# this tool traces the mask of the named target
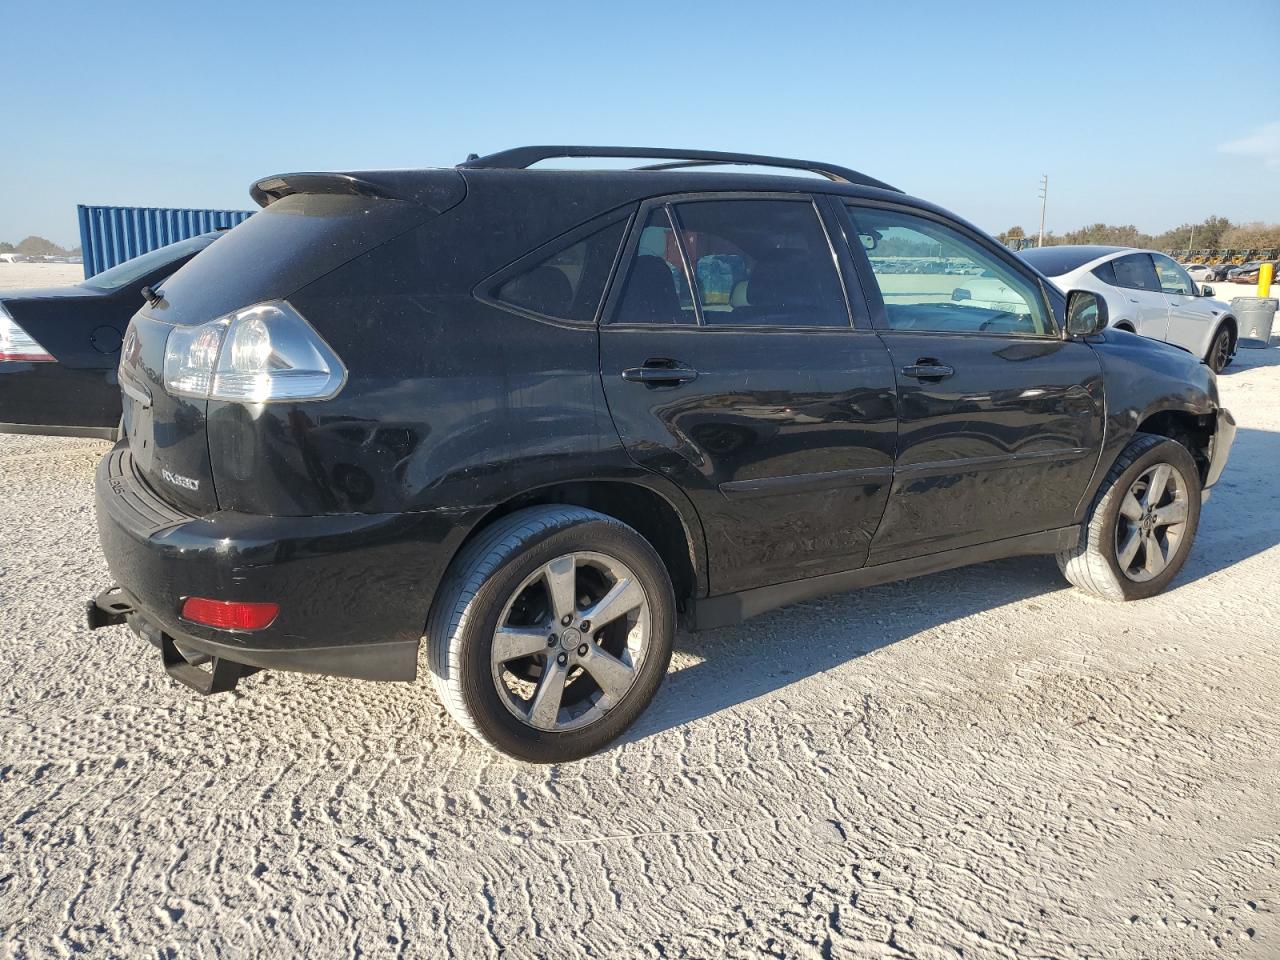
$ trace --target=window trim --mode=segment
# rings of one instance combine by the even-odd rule
[[[611,291],[623,252],[627,248],[638,204],[632,202],[591,219],[544,242],[475,284],[471,292],[473,297],[485,304],[516,315],[542,322],[573,328],[589,328],[598,324]],[[604,288],[590,320],[578,320],[541,313],[499,298],[498,291],[506,282],[523,274],[549,257],[618,222],[623,222],[623,237],[606,274]]]
[[[1064,327],[1039,276],[1011,250],[963,223],[926,209],[908,204],[855,197],[839,196],[838,200],[845,226],[847,246],[856,266],[873,325],[880,334],[905,333],[946,337],[967,336],[1041,341],[1062,340]],[[1021,333],[1008,331],[914,330],[898,330],[888,324],[884,300],[867,252],[859,242],[855,247],[850,238],[857,234],[848,209],[858,207],[890,211],[935,222],[959,234],[987,252],[1039,291],[1040,300],[1050,329],[1045,333]]]
[[[733,190],[729,191],[701,191],[662,195],[645,199],[633,219],[620,262],[616,265],[601,317],[601,325],[619,329],[674,330],[699,329],[734,332],[831,332],[858,331],[848,282],[841,268],[838,245],[824,216],[820,199],[823,193]],[[836,281],[840,289],[849,322],[847,326],[819,326],[815,325],[704,323],[697,283],[683,236],[677,208],[682,203],[729,201],[736,200],[780,200],[809,204],[826,240]],[[648,216],[654,207],[665,207],[675,235],[694,303],[696,325],[676,323],[668,325],[618,323],[614,321],[625,282],[625,268],[631,264]]]

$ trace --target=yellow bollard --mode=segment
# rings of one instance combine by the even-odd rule
[[[1257,294],[1258,298],[1265,298],[1269,297],[1270,289],[1273,279],[1274,269],[1274,264],[1270,262],[1266,262],[1261,265],[1259,272]]]

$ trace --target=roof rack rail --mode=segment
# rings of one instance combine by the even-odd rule
[[[472,154],[459,167],[493,169],[525,169],[543,160],[558,158],[625,158],[664,159],[669,161],[635,168],[641,170],[662,170],[711,165],[750,165],[802,170],[822,176],[830,180],[879,188],[901,193],[898,188],[848,168],[828,163],[762,155],[717,151],[634,147],[566,145],[517,147],[480,157]]]

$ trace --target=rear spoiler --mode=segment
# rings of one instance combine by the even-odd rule
[[[278,175],[259,180],[250,187],[251,198],[261,207],[292,194],[320,194],[356,196],[413,203],[439,214],[460,203],[466,194],[466,181],[455,169],[430,169],[344,173],[324,173],[306,172]]]

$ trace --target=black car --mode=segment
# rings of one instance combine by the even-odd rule
[[[1223,262],[1217,264],[1209,265],[1208,270],[1200,281],[1201,283],[1220,282],[1225,282],[1230,271],[1237,269],[1237,265],[1231,262]]]
[[[221,235],[215,231],[161,247],[112,267],[78,284],[44,289],[0,291],[0,433],[42,434],[116,439],[121,413],[121,398],[116,376],[123,333],[143,298],[143,288],[157,284]]]
[[[990,236],[939,208],[844,167],[754,155],[627,148],[530,147],[472,159],[452,169],[274,176],[251,190],[263,210],[177,272],[133,319],[123,351],[124,437],[98,468],[97,509],[102,546],[116,584],[88,606],[92,627],[126,622],[156,646],[170,674],[204,693],[228,689],[253,668],[276,668],[381,680],[429,678],[451,714],[483,743],[520,758],[551,762],[585,755],[617,737],[645,708],[666,672],[677,622],[715,628],[805,598],[1012,555],[1054,554],[1070,582],[1107,599],[1147,598],[1167,586],[1190,551],[1204,494],[1220,478],[1235,431],[1209,369],[1183,351],[1108,327],[1105,304],[1086,291],[1063,294]],[[559,156],[646,158],[637,170],[528,169]],[[728,163],[804,169],[825,178],[685,168]],[[948,272],[908,269],[924,260],[948,263]]]

